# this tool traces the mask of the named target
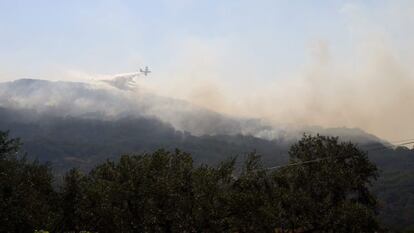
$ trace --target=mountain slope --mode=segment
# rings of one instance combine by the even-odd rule
[[[155,118],[169,124],[177,130],[189,132],[194,135],[234,135],[238,134],[254,136],[267,139],[284,138],[295,139],[301,136],[304,132],[336,135],[350,140],[355,139],[366,142],[379,141],[377,137],[368,134],[358,129],[339,128],[335,129],[325,129],[321,127],[294,128],[283,126],[272,126],[262,120],[241,118],[224,115],[198,107],[187,102],[179,100],[156,95],[138,87],[131,89],[124,89],[116,88],[103,82],[99,83],[90,83],[51,81],[31,79],[21,79],[12,82],[0,83],[0,107],[19,110],[32,110],[25,115],[26,120],[36,119],[45,115],[49,116],[64,117],[70,116],[91,119],[114,120],[127,117],[133,117]],[[130,76],[114,78],[116,82],[123,78],[129,80]]]
[[[14,81],[0,84],[0,106],[17,109],[29,109],[34,110],[38,113],[53,116],[67,116],[87,118],[109,119],[116,119],[128,116],[131,117],[146,117],[157,118],[172,125],[178,130],[187,131],[197,135],[206,134],[234,134],[241,133],[245,130],[252,134],[266,128],[260,121],[245,120],[232,118],[210,111],[195,106],[179,100],[158,96],[136,87],[133,91],[114,88],[104,83],[96,83],[92,84],[71,82],[51,81],[28,79],[22,79]]]
[[[137,88],[130,90],[119,89],[103,84],[93,84],[66,82],[53,82],[41,80],[25,79],[0,84],[0,130],[10,130],[13,137],[21,137],[29,157],[51,162],[56,173],[61,173],[71,167],[78,167],[87,170],[97,163],[107,159],[115,159],[121,154],[151,151],[161,148],[172,150],[176,148],[192,153],[196,162],[213,164],[231,156],[242,156],[254,150],[263,156],[264,166],[284,165],[288,159],[287,150],[304,132],[338,136],[343,140],[350,140],[357,143],[363,148],[368,145],[374,146],[389,145],[376,137],[358,129],[339,128],[325,129],[321,127],[312,127],[291,129],[286,127],[276,128],[256,119],[241,119],[223,115],[203,109],[182,101],[158,96]],[[411,217],[414,206],[414,172],[414,150],[399,148],[373,151],[369,152],[370,158],[381,168],[381,176],[374,189],[381,199],[383,221],[396,229],[402,229],[414,224]]]
[[[281,151],[286,151],[287,147],[305,132],[339,136],[344,140],[352,140],[362,144],[380,142],[379,139],[360,130],[343,128],[327,129],[319,127],[297,128],[276,128],[256,119],[245,119],[227,116],[200,108],[184,101],[158,96],[139,88],[115,88],[105,83],[90,83],[51,81],[31,79],[23,79],[0,84],[0,129],[5,130],[10,129],[17,137],[22,137],[30,154],[42,160],[53,161],[63,167],[75,164],[69,161],[97,161],[124,153],[151,150],[162,147],[168,148],[179,147],[201,157],[200,161],[217,161],[227,156],[233,156],[255,150],[264,154],[270,160]],[[131,76],[115,77],[116,86],[125,86],[124,81],[131,82]],[[277,162],[286,161],[286,153],[278,158]],[[273,160],[272,165],[277,164]]]

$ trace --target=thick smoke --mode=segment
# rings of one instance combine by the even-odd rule
[[[315,125],[327,127],[354,127],[361,128],[369,132],[391,140],[396,140],[413,137],[414,127],[412,121],[414,114],[414,88],[413,69],[403,65],[395,51],[389,48],[385,44],[380,43],[367,47],[364,55],[353,68],[350,64],[339,64],[329,58],[329,52],[328,45],[322,43],[318,49],[323,57],[316,57],[316,62],[305,69],[295,77],[282,78],[266,86],[241,90],[236,93],[221,86],[218,82],[198,80],[189,80],[183,91],[173,91],[180,97],[196,104],[216,111],[239,116],[259,118],[270,120],[276,125],[290,125],[294,126]]]
[[[68,117],[76,117],[98,119],[111,121],[127,117],[134,117],[156,118],[171,125],[177,130],[186,131],[196,135],[211,134],[251,134],[256,135],[265,130],[276,133],[276,129],[270,127],[259,120],[244,119],[225,115],[210,111],[187,102],[172,98],[162,97],[135,85],[136,82],[131,75],[118,75],[111,79],[90,83],[53,81],[30,79],[23,79],[0,84],[0,107],[9,109],[25,111],[24,118],[14,120],[35,121],[43,116]],[[262,137],[267,136],[262,133]]]
[[[412,24],[414,20],[413,4],[408,1],[400,1],[395,4],[390,2],[384,7],[387,11],[368,13],[356,5],[347,5],[341,11],[348,19],[347,23],[349,34],[352,38],[348,45],[335,44],[335,41],[317,40],[309,46],[309,62],[287,74],[274,76],[274,81],[260,82],[253,76],[246,78],[245,72],[251,75],[250,66],[229,67],[235,76],[230,79],[235,85],[228,85],[220,64],[228,65],[228,61],[223,59],[223,46],[211,45],[220,49],[215,55],[209,47],[187,45],[189,55],[182,58],[182,62],[189,71],[175,70],[163,83],[149,83],[147,87],[161,94],[187,100],[195,104],[215,111],[232,115],[265,119],[278,126],[299,127],[316,125],[326,127],[355,127],[390,140],[413,138],[414,126],[412,122],[414,114],[414,69],[412,65],[414,54]],[[342,47],[342,51],[330,49],[337,46]],[[236,53],[233,59],[238,59]]]
[[[308,54],[310,58],[308,62],[285,74],[267,74],[274,78],[260,79],[261,71],[256,64],[242,61],[240,54],[225,41],[207,41],[192,39],[184,42],[178,50],[180,55],[176,57],[170,69],[158,70],[154,71],[149,78],[139,77],[135,73],[120,75],[108,80],[86,85],[78,83],[79,88],[74,90],[68,83],[55,83],[49,88],[50,83],[39,84],[28,82],[29,89],[8,89],[13,92],[3,92],[2,105],[52,111],[72,115],[103,115],[107,117],[119,117],[119,115],[133,115],[154,116],[173,125],[177,129],[189,131],[196,134],[237,133],[250,133],[263,137],[273,138],[283,136],[292,131],[298,132],[310,126],[360,128],[368,132],[392,141],[414,137],[414,125],[412,121],[414,114],[414,69],[412,65],[414,59],[413,32],[411,28],[414,21],[413,5],[409,0],[383,7],[389,11],[369,14],[356,6],[348,5],[342,10],[348,19],[347,24],[351,38],[350,42],[343,46],[337,42],[320,39],[310,43]],[[262,119],[252,121],[243,118]],[[340,51],[332,48],[341,47]]]
[[[202,107],[222,113],[234,116],[264,119],[271,122],[275,126],[287,128],[301,128],[306,126],[341,127],[360,128],[368,132],[390,140],[399,140],[413,137],[414,127],[412,120],[414,113],[414,88],[413,69],[404,65],[396,51],[383,42],[374,42],[370,45],[360,49],[360,58],[353,61],[336,61],[330,55],[329,44],[323,42],[317,43],[313,49],[314,53],[313,62],[294,75],[287,77],[280,78],[267,85],[242,88],[236,90],[227,87],[214,79],[190,76],[184,76],[153,86],[146,84],[148,88],[162,95],[169,96],[185,100]]]

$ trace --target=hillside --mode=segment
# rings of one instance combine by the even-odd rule
[[[339,136],[341,140],[351,140],[368,151],[370,159],[376,163],[381,170],[379,181],[374,185],[374,190],[381,199],[381,215],[384,222],[396,229],[402,229],[413,225],[414,193],[414,150],[405,148],[390,149],[388,143],[359,129],[309,127],[300,129],[278,128],[256,119],[245,119],[235,118],[206,110],[182,101],[154,95],[139,89],[129,90],[116,89],[110,86],[80,83],[43,81],[26,79],[0,84],[0,130],[10,130],[12,136],[21,138],[24,144],[22,149],[27,152],[29,158],[51,163],[55,173],[60,174],[72,167],[79,167],[83,170],[88,170],[97,164],[109,159],[115,159],[124,154],[131,154],[143,152],[152,152],[160,148],[171,150],[177,148],[191,153],[196,163],[216,164],[226,158],[237,156],[243,157],[246,153],[256,150],[262,157],[262,162],[267,167],[288,163],[287,149],[305,132]],[[369,148],[378,148],[384,145],[384,149],[369,151]]]
[[[0,84],[0,129],[11,130],[12,134],[23,139],[29,155],[42,161],[51,161],[58,167],[67,168],[75,165],[87,167],[107,158],[112,158],[124,153],[151,151],[162,147],[169,149],[179,148],[190,152],[197,157],[196,161],[202,163],[214,163],[225,157],[241,155],[256,149],[271,166],[287,162],[287,148],[306,132],[315,134],[320,133],[326,135],[338,136],[343,140],[350,140],[363,144],[378,143],[380,139],[359,129],[338,128],[326,129],[319,127],[293,128],[284,126],[278,127],[272,126],[262,120],[231,117],[204,109],[183,101],[159,96],[137,87],[129,88],[118,88],[128,84],[129,76],[114,77],[115,87],[104,82],[90,83],[50,81],[31,79],[23,79]]]

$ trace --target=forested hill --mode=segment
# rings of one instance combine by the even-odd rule
[[[85,119],[114,120],[125,118],[154,118],[171,126],[176,130],[188,132],[194,135],[252,135],[256,137],[270,139],[280,138],[287,140],[300,138],[303,131],[338,136],[346,140],[352,139],[362,143],[380,140],[376,137],[358,129],[348,129],[344,128],[326,129],[316,126],[304,128],[285,125],[274,125],[261,119],[243,118],[222,114],[203,108],[182,100],[160,96],[139,87],[125,90],[109,86],[102,82],[94,83],[88,83],[40,80],[36,79],[22,79],[9,82],[0,83],[0,107],[5,108],[1,114],[8,115],[14,121],[24,122],[57,118],[63,118],[72,117]]]
[[[287,151],[290,145],[295,142],[294,138],[277,137],[269,140],[249,135],[234,134],[230,135],[222,134],[196,136],[188,132],[176,130],[170,125],[155,118],[143,117],[126,117],[113,120],[106,120],[91,118],[49,116],[44,114],[39,114],[30,110],[16,110],[0,108],[0,130],[10,130],[12,136],[22,138],[24,143],[23,149],[28,152],[28,157],[51,162],[58,172],[75,166],[87,170],[94,165],[107,159],[115,158],[123,154],[146,152],[151,152],[161,148],[172,150],[176,148],[189,152],[195,157],[196,163],[202,163],[213,164],[228,157],[240,156],[252,151],[256,151],[262,155],[264,163],[269,166],[280,165],[286,163],[288,159]],[[380,144],[376,141],[371,140],[371,135],[360,133],[360,131],[348,129],[345,134],[349,136],[343,140],[351,140],[355,142],[362,141],[361,146]],[[340,130],[327,130],[324,132],[331,132],[341,134]]]
[[[350,140],[364,144],[380,142],[378,138],[357,129],[325,129],[318,127],[299,129],[272,126],[259,119],[247,119],[228,116],[195,106],[183,101],[156,95],[138,87],[131,90],[112,86],[102,82],[94,83],[51,81],[32,79],[22,79],[0,84],[0,130],[10,130],[12,135],[24,139],[24,148],[30,157],[52,162],[58,171],[74,166],[87,169],[105,159],[115,157],[125,153],[151,151],[161,148],[173,149],[178,148],[192,153],[196,162],[214,163],[226,157],[240,155],[255,150],[262,155],[266,164],[275,165],[286,163],[288,146],[300,138],[304,131],[339,137],[343,140]]]
[[[247,119],[234,119],[181,102],[143,93],[131,97],[129,92],[95,87],[81,83],[57,82],[34,80],[20,80],[13,82],[0,84],[0,130],[10,130],[11,137],[18,137],[22,139],[24,150],[30,159],[37,159],[43,162],[50,162],[56,174],[60,174],[72,167],[78,167],[85,171],[107,159],[115,159],[124,154],[131,154],[154,151],[161,148],[172,150],[176,148],[191,153],[196,163],[215,164],[229,157],[239,156],[240,160],[249,152],[255,151],[262,156],[262,161],[266,167],[288,163],[288,149],[304,131],[315,134],[320,133],[324,135],[337,136],[342,140],[357,143],[359,147],[368,151],[369,158],[379,166],[381,175],[374,189],[381,199],[383,221],[400,229],[414,225],[414,150],[402,147],[395,149],[389,148],[389,144],[374,136],[357,129],[338,128],[334,129],[326,129],[315,127],[292,132],[270,127],[257,120]],[[106,117],[108,112],[117,113],[116,117]],[[379,148],[374,151],[368,148]]]
[[[268,140],[246,135],[217,135],[195,136],[187,132],[177,131],[170,125],[154,118],[124,118],[112,121],[70,117],[50,117],[38,115],[34,117],[32,111],[19,111],[0,108],[0,130],[10,130],[12,137],[21,137],[23,144],[23,149],[31,159],[37,159],[43,162],[50,162],[56,174],[60,174],[72,167],[78,167],[85,171],[107,159],[115,159],[124,154],[134,154],[142,152],[152,152],[160,148],[171,150],[177,148],[191,153],[196,163],[216,164],[226,158],[238,156],[242,159],[247,153],[254,150],[261,155],[264,165],[268,167],[288,163],[288,157],[287,152],[290,145],[296,141],[282,138]],[[369,156],[380,168],[380,177],[373,189],[380,198],[382,221],[397,229],[402,229],[414,224],[412,216],[414,216],[414,150],[401,147],[394,149],[390,149],[387,144],[365,141],[359,144],[362,149],[366,148]],[[359,133],[353,140],[363,137]],[[370,151],[369,148],[377,148]],[[28,114],[32,116],[27,118]]]
[[[35,120],[22,120],[21,111],[12,111],[0,108],[0,130],[10,130],[12,136],[22,138],[24,143],[23,148],[28,153],[28,157],[51,162],[58,172],[73,167],[78,167],[87,170],[98,163],[108,159],[112,159],[121,155],[142,152],[151,152],[161,148],[172,150],[178,148],[192,153],[196,163],[204,163],[213,164],[227,157],[242,155],[255,150],[259,153],[264,155],[269,164],[280,164],[288,161],[286,151],[289,143],[282,140],[265,140],[250,136],[235,135],[195,136],[187,132],[177,131],[173,127],[154,118],[124,118],[112,121],[69,117],[49,117],[45,116],[39,117]]]

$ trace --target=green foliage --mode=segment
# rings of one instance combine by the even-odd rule
[[[0,225],[0,232],[31,232],[35,229],[41,229],[47,227],[54,217],[54,215],[48,213],[53,212],[50,204],[55,197],[55,193],[52,187],[52,175],[47,165],[41,165],[36,162],[27,162],[24,157],[17,156],[20,143],[17,139],[8,139],[8,133],[0,132]]]
[[[204,163],[209,165],[218,164],[228,156],[243,155],[255,148],[261,156],[261,160],[264,166],[269,167],[288,163],[289,159],[287,153],[289,146],[295,141],[283,137],[273,140],[268,140],[251,136],[239,135],[228,135],[196,136],[176,130],[171,126],[153,118],[124,118],[112,121],[89,118],[58,117],[51,115],[38,115],[34,112],[8,109],[0,107],[0,129],[10,129],[14,136],[21,137],[24,142],[21,149],[28,152],[28,160],[37,158],[41,162],[50,161],[53,165],[55,175],[60,179],[70,168],[75,167],[83,171],[89,171],[109,158],[114,161],[122,154],[140,153],[144,151],[153,152],[160,148],[171,150],[178,148],[190,153],[196,166]],[[329,135],[341,135],[341,140],[349,140],[360,143],[360,148],[369,150],[369,159],[377,165],[380,170],[380,177],[374,184],[372,191],[379,197],[379,221],[391,229],[402,231],[414,227],[414,162],[414,149],[399,147],[395,149],[390,149],[388,144],[380,142],[377,138],[356,129],[337,128],[327,130],[315,129],[315,131],[323,132]],[[1,154],[10,158],[17,156],[11,152]],[[236,169],[240,168],[237,162]],[[237,125],[232,126],[237,130]]]
[[[253,153],[248,156],[241,171],[235,171],[235,159],[228,160],[215,167],[205,165],[194,167],[190,154],[177,151],[173,153],[161,150],[151,154],[128,156],[122,156],[118,162],[108,161],[98,166],[86,177],[73,170],[66,175],[63,195],[65,203],[69,203],[64,211],[67,221],[77,222],[65,225],[65,231],[83,229],[101,232],[135,232],[273,232],[277,229],[294,230],[298,229],[321,232],[329,232],[333,229],[337,232],[376,232],[379,228],[375,218],[376,200],[367,188],[377,175],[376,167],[370,163],[365,154],[350,143],[339,143],[336,138],[317,136],[306,136],[292,147],[290,153],[292,166],[273,172],[266,171],[261,165],[259,156]],[[324,159],[315,163],[296,164],[316,159]]]
[[[368,159],[365,153],[361,151],[352,143],[340,143],[336,137],[310,136],[305,135],[300,141],[292,146],[289,152],[292,164],[303,163],[303,165],[289,166],[276,173],[279,179],[286,179],[286,201],[284,210],[287,221],[286,225],[290,229],[295,229],[298,225],[306,230],[325,232],[335,228],[335,232],[376,232],[379,228],[375,218],[377,207],[376,198],[370,193],[369,186],[377,177],[377,168]]]
[[[263,169],[260,162],[260,157],[253,153],[248,155],[241,173],[234,182],[230,191],[230,209],[233,214],[229,220],[230,220],[232,227],[232,232],[274,232],[274,230],[280,226],[281,220],[279,217],[281,210],[280,206],[281,194],[278,183],[273,180],[270,174]]]
[[[0,131],[0,159],[2,160],[11,159],[15,159],[17,155],[18,149],[19,149],[21,144],[19,139],[10,139],[9,136],[9,132],[6,132]]]
[[[68,171],[64,178],[63,188],[60,194],[60,212],[59,216],[61,216],[56,226],[55,230],[60,232],[68,230],[72,230],[78,232],[82,230],[86,227],[83,223],[88,221],[87,217],[84,212],[80,212],[81,210],[86,209],[85,197],[85,188],[87,184],[87,180],[85,176],[80,172],[76,169],[72,169]]]
[[[5,148],[1,158],[1,193],[0,232],[31,232],[35,229],[46,229],[52,232],[81,232],[86,230],[93,232],[269,232],[281,231],[346,232],[376,232],[379,228],[375,218],[376,201],[368,188],[371,182],[377,175],[376,167],[370,163],[365,154],[350,143],[339,143],[336,138],[317,136],[306,136],[290,148],[291,165],[280,170],[270,171],[263,168],[260,158],[255,152],[247,156],[240,171],[235,169],[236,158],[228,159],[215,166],[202,165],[195,167],[191,155],[177,150],[173,152],[161,150],[148,154],[124,155],[117,161],[107,161],[97,166],[86,175],[76,169],[69,170],[64,177],[61,188],[57,191],[52,190],[52,177],[48,166],[28,162],[15,156],[18,149],[18,141],[12,140],[5,133],[0,148]]]

